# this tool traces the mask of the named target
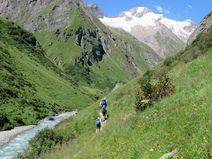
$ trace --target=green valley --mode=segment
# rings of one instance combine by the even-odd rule
[[[0,19],[0,41],[1,73],[0,79],[1,81],[1,96],[0,100],[1,104],[1,129],[8,129],[19,125],[34,124],[45,116],[52,115],[61,111],[87,107],[85,106],[95,98],[91,96],[83,90],[80,91],[80,88],[74,85],[71,78],[69,78],[65,75],[57,68],[45,57],[45,53],[40,46],[33,35],[23,30],[18,26],[13,23],[3,19]]]
[[[212,85],[211,66],[212,50],[212,28],[210,27],[207,33],[200,33],[195,41],[184,50],[175,55],[170,57],[150,71],[148,71],[141,77],[131,81],[117,90],[108,94],[109,105],[108,109],[110,117],[103,126],[103,130],[98,134],[95,133],[95,120],[98,115],[98,102],[84,109],[74,118],[65,121],[53,130],[55,136],[58,135],[64,138],[71,135],[73,137],[67,141],[62,145],[56,142],[50,146],[57,145],[52,149],[43,146],[50,141],[48,138],[43,139],[41,135],[32,140],[32,148],[27,155],[36,157],[57,159],[62,158],[158,158],[171,151],[176,150],[175,158],[207,158],[211,151],[210,145],[212,140],[211,126],[211,117]],[[169,77],[175,87],[174,93],[154,102],[152,106],[147,108],[143,111],[135,111],[135,100],[136,92],[139,88],[139,80],[149,76],[152,83],[160,77],[165,75]],[[45,129],[41,134],[50,134]],[[44,145],[39,148],[38,145]]]

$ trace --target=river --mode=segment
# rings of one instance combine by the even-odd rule
[[[18,135],[11,140],[6,144],[0,147],[0,159],[10,159],[16,156],[17,156],[18,153],[21,153],[25,151],[29,145],[28,142],[40,131],[45,128],[52,128],[59,123],[65,119],[66,119],[76,114],[76,112],[65,112],[67,113],[62,113],[56,116],[50,117],[54,120],[49,120],[49,118],[46,118],[40,121],[35,127],[24,132]]]

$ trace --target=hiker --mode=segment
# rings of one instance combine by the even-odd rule
[[[107,119],[107,113],[106,106],[103,106],[100,111],[100,116],[102,121],[108,120]]]
[[[96,133],[100,132],[101,128],[101,120],[99,116],[96,120]]]
[[[108,103],[106,97],[105,97],[100,101],[99,105],[102,107],[105,106],[105,109],[107,107]]]

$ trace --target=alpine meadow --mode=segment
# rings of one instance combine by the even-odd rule
[[[106,16],[97,4],[87,4],[82,0],[37,0],[23,1],[15,0],[11,1],[2,0],[0,7],[0,159],[18,158],[23,159],[131,159],[210,159],[212,155],[212,32],[212,12],[208,12],[198,25],[191,20],[178,21],[168,18],[161,13],[157,13],[146,7],[139,6],[123,12],[116,16]],[[69,117],[64,117],[61,122],[52,128],[48,126],[41,126],[45,121],[49,124],[57,122],[58,116],[62,118],[65,113],[74,113]],[[17,150],[10,145],[23,144],[23,140],[27,142],[27,146]],[[26,125],[33,127],[27,130],[23,129]],[[10,137],[11,132],[16,132]],[[39,126],[43,127],[38,131]],[[17,129],[22,129],[19,133]]]

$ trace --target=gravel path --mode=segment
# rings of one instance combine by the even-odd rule
[[[119,88],[124,84],[121,83],[117,83],[113,89],[112,91],[114,91]]]
[[[21,133],[34,127],[36,126],[34,125],[28,125],[30,126],[25,126],[15,127],[14,129],[5,131],[0,131],[0,146],[1,146],[7,143],[13,138],[17,135]]]

